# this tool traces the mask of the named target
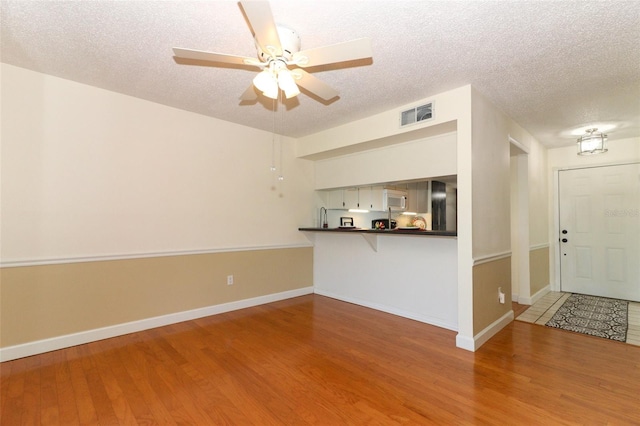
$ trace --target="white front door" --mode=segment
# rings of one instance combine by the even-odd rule
[[[563,291],[630,300],[640,301],[640,163],[559,171],[559,201],[561,289]]]

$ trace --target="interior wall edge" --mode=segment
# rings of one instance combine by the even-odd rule
[[[538,249],[529,251],[529,279],[530,283],[529,290],[530,294],[534,295],[550,285],[550,266],[549,262],[550,248],[547,244],[547,246],[538,248]]]
[[[165,315],[81,332],[17,345],[4,348],[0,348],[0,362],[3,362],[83,344],[145,330],[219,314],[310,294],[314,292],[312,286],[303,288],[220,304],[192,310]]]

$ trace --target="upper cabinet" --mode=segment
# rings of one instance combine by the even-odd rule
[[[367,187],[340,189],[320,191],[324,204],[327,209],[356,209],[374,211],[384,211],[384,187],[381,186],[377,187],[367,186]]]
[[[325,204],[327,209],[345,209],[344,196],[344,190],[339,189],[337,190],[321,191]]]
[[[359,188],[349,188],[344,190],[344,195],[343,193],[344,201],[344,209],[359,209]]]
[[[358,208],[361,209],[373,211],[383,211],[383,187],[370,187],[364,187],[358,188]]]

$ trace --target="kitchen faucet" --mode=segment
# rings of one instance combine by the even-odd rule
[[[327,210],[324,206],[320,208],[320,212],[321,224],[322,228],[328,228]]]
[[[392,228],[391,210],[391,207],[389,207],[388,210],[388,229],[391,230]]]

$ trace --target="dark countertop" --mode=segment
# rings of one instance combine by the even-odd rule
[[[456,237],[458,232],[454,231],[438,231],[416,230],[399,229],[385,230],[362,228],[298,228],[299,231],[316,232],[327,232],[350,233],[381,234],[379,235],[398,235],[421,236],[433,236]]]

